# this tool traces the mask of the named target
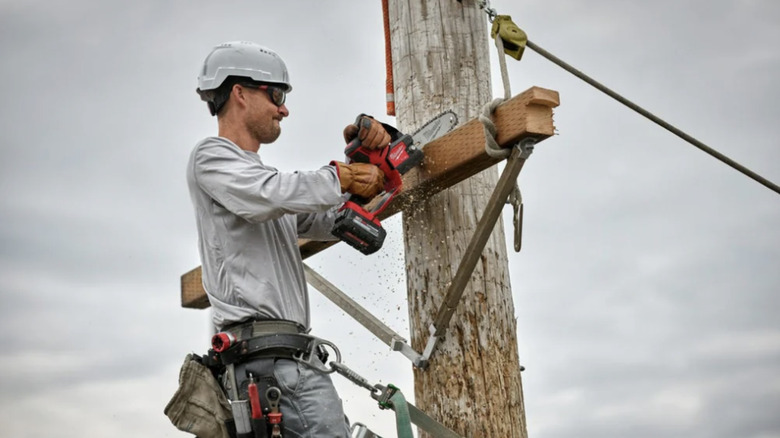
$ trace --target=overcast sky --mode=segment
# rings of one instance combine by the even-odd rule
[[[185,163],[196,141],[216,132],[216,124],[194,91],[200,65],[215,43],[249,39],[276,49],[287,62],[294,89],[280,140],[260,150],[263,160],[285,170],[314,169],[342,155],[341,129],[363,111],[393,123],[384,113],[384,47],[380,1],[73,1],[0,0],[0,137],[0,294],[0,425],[0,437],[184,437],[161,412],[177,386],[179,365],[188,351],[205,352],[210,334],[209,311],[180,308],[179,275],[199,265],[195,224],[185,182]],[[593,437],[780,438],[780,197],[611,100],[529,50],[521,63],[508,59],[513,94],[535,85],[560,91],[561,105],[554,111],[558,135],[538,145],[519,178],[526,207],[523,251],[509,257],[529,433],[532,438]],[[494,1],[491,6],[513,18],[533,41],[770,180],[780,184],[780,3],[773,0]],[[401,226],[397,217],[384,223],[390,235],[382,252],[368,258],[341,244],[306,261],[404,335],[408,334]],[[314,333],[339,344],[346,363],[373,383],[394,383],[413,398],[412,366],[311,289]],[[395,436],[392,413],[378,410],[366,391],[334,375],[349,416],[386,436]],[[502,96],[497,58],[492,54],[494,95]]]

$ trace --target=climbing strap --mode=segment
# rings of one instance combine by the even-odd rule
[[[438,438],[462,438],[461,436],[432,418],[412,404],[407,402],[399,389],[390,383],[386,386],[379,384],[372,385],[363,377],[342,363],[333,361],[329,363],[335,372],[341,375],[357,385],[370,391],[372,398],[378,401],[380,409],[390,409],[395,412],[398,436],[403,438],[412,437],[412,431],[411,424],[414,424],[431,435]]]
[[[409,408],[404,396],[399,389],[392,384],[388,384],[376,398],[378,402],[380,409],[389,409],[394,410],[396,417],[396,426],[398,438],[413,438]],[[377,388],[381,388],[380,384]]]

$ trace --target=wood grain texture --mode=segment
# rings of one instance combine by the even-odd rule
[[[465,437],[523,438],[527,436],[512,293],[510,285],[503,224],[500,220],[490,235],[445,336],[426,370],[415,369],[415,402],[423,411]],[[495,162],[484,153],[484,139],[480,125],[470,122],[437,144],[426,146],[427,161],[415,176],[414,190],[429,191],[405,205],[403,219],[410,328],[413,348],[422,351],[428,339],[429,328],[457,269],[498,178]],[[404,130],[444,110],[453,108],[461,120],[472,120],[490,99],[490,71],[486,18],[474,1],[390,0],[396,107],[399,126]],[[545,138],[553,133],[551,107],[557,105],[557,95],[553,92],[533,97],[525,93],[518,113],[506,103],[495,114],[501,144],[513,143],[524,136],[535,135]],[[542,112],[541,120],[528,116]]]
[[[183,307],[201,309],[209,307],[209,302],[202,285],[202,267],[197,267],[181,276],[181,299]]]

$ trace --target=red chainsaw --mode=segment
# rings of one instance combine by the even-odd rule
[[[458,122],[457,115],[450,110],[431,119],[413,134],[403,134],[390,127],[385,125],[394,140],[387,146],[377,149],[369,149],[363,146],[358,138],[351,141],[345,148],[348,163],[356,162],[376,164],[383,172],[385,176],[384,192],[378,195],[381,199],[370,211],[363,207],[369,201],[352,196],[340,209],[335,222],[332,234],[366,255],[374,253],[382,247],[386,233],[377,216],[389,205],[402,186],[402,175],[421,163],[424,158],[423,148],[426,144],[451,130]],[[359,125],[362,115],[357,117],[356,124]]]

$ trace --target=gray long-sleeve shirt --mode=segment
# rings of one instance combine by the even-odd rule
[[[322,240],[335,240],[330,233],[335,217],[335,208],[344,202],[335,168],[327,165],[316,171],[284,173],[264,164],[257,153],[242,150],[230,140],[220,137],[209,137],[198,143],[191,154],[187,171],[188,186],[196,217],[202,266],[203,285],[213,309],[213,322],[217,328],[248,318],[267,318],[292,320],[309,329],[310,319],[309,300],[297,238],[301,237]]]

